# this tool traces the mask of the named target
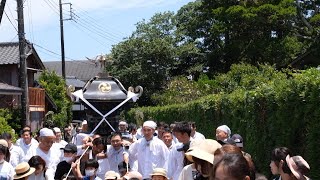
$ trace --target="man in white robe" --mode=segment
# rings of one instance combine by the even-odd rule
[[[154,168],[166,168],[167,166],[167,162],[169,154],[169,151],[167,147],[162,140],[161,140],[156,137],[154,137],[155,130],[157,125],[154,121],[146,121],[143,125],[142,132],[143,130],[144,137],[140,139],[131,145],[129,149],[129,157],[132,158],[136,158],[138,162],[138,172],[142,173],[143,179],[151,179],[150,174],[152,174]]]
[[[33,156],[37,155],[41,157],[46,163],[46,167],[47,169],[45,175],[47,180],[53,180],[57,166],[60,161],[61,154],[61,150],[56,147],[57,146],[53,146],[55,139],[56,138],[52,130],[47,128],[42,128],[40,131],[39,141],[39,145],[35,148],[30,149],[25,159],[27,161]]]
[[[189,124],[186,122],[178,122],[180,123],[176,123],[175,127],[173,129],[173,134],[174,132],[176,138],[178,139],[179,143],[175,144],[173,148],[171,149],[169,158],[168,163],[167,172],[168,170],[168,177],[173,180],[178,180],[180,174],[184,166],[189,164],[186,159],[184,154],[189,148],[191,138],[190,136],[191,132],[191,128]]]

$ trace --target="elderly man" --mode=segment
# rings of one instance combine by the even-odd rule
[[[229,139],[231,135],[231,131],[230,128],[226,125],[222,125],[218,127],[217,126],[216,133],[216,137],[217,141],[227,141],[228,137]]]
[[[54,146],[52,146],[55,141],[55,136],[52,130],[47,128],[43,128],[40,130],[39,137],[39,145],[36,147],[30,150],[26,156],[25,160],[27,161],[33,156],[37,155],[41,157],[46,163],[46,167],[47,169],[45,175],[47,180],[53,180],[57,166],[60,161],[61,153],[60,149],[58,149]]]
[[[131,145],[129,149],[130,158],[136,158],[138,162],[138,170],[142,175],[144,180],[145,179],[150,179],[150,175],[153,171],[154,168],[164,168],[167,166],[166,163],[169,155],[169,151],[167,147],[162,140],[161,140],[156,137],[154,137],[155,130],[157,125],[154,121],[146,121],[145,123],[144,121],[142,132],[143,130],[144,137],[140,139]]]

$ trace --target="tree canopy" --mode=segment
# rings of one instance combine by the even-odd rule
[[[110,55],[113,63],[107,66],[107,70],[113,75],[117,77],[126,85],[142,85],[145,89],[142,105],[151,105],[155,103],[151,100],[152,93],[158,93],[166,87],[170,80],[177,76],[186,76],[190,75],[196,80],[204,73],[211,77],[216,74],[228,72],[232,64],[243,62],[255,65],[266,63],[273,65],[278,68],[285,67],[300,55],[311,50],[318,53],[319,47],[319,1],[279,0],[265,0],[261,1],[251,0],[197,0],[187,4],[179,9],[176,13],[170,12],[156,13],[149,21],[143,20],[136,24],[136,29],[131,36],[113,47]]]

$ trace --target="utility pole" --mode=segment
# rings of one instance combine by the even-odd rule
[[[23,0],[17,0],[17,4],[18,24],[18,30],[19,44],[20,64],[20,69],[19,67],[20,73],[20,85],[23,91],[22,90],[21,101],[21,125],[23,126],[27,124],[29,125],[29,107],[28,86],[27,74],[26,61],[26,55],[25,50],[26,45],[25,36],[24,25],[23,4]]]
[[[5,8],[6,0],[1,0],[0,7],[0,25],[1,23],[1,22],[3,14]]]
[[[60,17],[60,30],[61,46],[61,53],[62,69],[62,76],[65,80],[66,79],[65,68],[65,58],[64,43],[64,37],[63,22],[62,4],[61,0],[59,0]]]

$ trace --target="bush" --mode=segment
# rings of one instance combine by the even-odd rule
[[[12,134],[13,140],[14,143],[17,138],[17,136],[21,127],[18,121],[19,121],[15,113],[16,113],[20,110],[18,109],[14,109],[10,111],[9,109],[0,109],[0,135],[5,132],[10,133]],[[8,125],[10,124],[14,125],[13,126]],[[13,127],[14,126],[14,129]]]
[[[197,125],[197,129],[201,132],[208,138],[215,138],[215,128],[222,124],[226,124],[231,128],[232,132],[241,134],[245,140],[245,150],[252,155],[253,159],[260,170],[265,174],[270,174],[270,153],[275,147],[284,146],[288,147],[296,154],[302,155],[309,163],[311,167],[311,179],[320,179],[318,153],[320,150],[320,120],[319,102],[320,94],[320,71],[316,69],[309,69],[304,71],[293,73],[289,71],[282,72],[276,71],[273,67],[262,65],[264,66],[254,67],[243,64],[233,66],[231,71],[226,74],[216,77],[214,81],[219,84],[220,88],[216,94],[209,95],[187,103],[153,107],[144,107],[132,109],[127,113],[127,119],[135,120],[139,123],[150,118],[160,121],[171,123],[175,121],[195,121]]]

